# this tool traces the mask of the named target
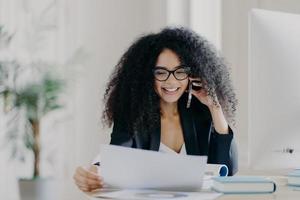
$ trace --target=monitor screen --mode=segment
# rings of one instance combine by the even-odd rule
[[[252,9],[249,14],[249,69],[248,73],[249,99],[248,109],[249,115],[248,133],[249,139],[249,166],[253,169],[283,169],[300,167],[300,15],[256,9]]]

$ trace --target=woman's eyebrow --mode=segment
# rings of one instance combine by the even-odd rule
[[[177,68],[182,68],[186,65],[180,64],[182,65],[179,65],[175,67],[174,66],[174,70],[179,69]],[[155,68],[164,69],[168,70],[168,68],[164,66],[155,66]]]

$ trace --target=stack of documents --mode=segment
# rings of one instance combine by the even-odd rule
[[[153,151],[136,149],[112,145],[104,145],[101,150],[101,176],[103,177],[104,181],[110,188],[133,189],[152,189],[168,191],[182,191],[187,192],[200,191],[202,186],[204,173],[207,160],[207,156],[189,156],[191,155],[181,156],[157,152]]]

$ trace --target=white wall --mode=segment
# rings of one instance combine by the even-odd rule
[[[213,44],[214,44],[217,49],[221,51],[221,47],[222,43],[221,40],[222,35],[222,31],[221,14],[222,14],[221,9],[222,9],[221,5],[222,5],[221,0],[191,0],[190,3],[190,27]]]

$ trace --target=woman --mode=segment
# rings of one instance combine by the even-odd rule
[[[226,65],[207,41],[189,29],[183,28],[167,28],[156,34],[150,34],[142,37],[132,44],[121,58],[108,84],[104,98],[106,104],[103,114],[104,122],[110,126],[113,124],[113,131],[111,135],[111,144],[143,149],[192,155],[208,155],[208,163],[224,164],[228,166],[230,175],[234,174],[237,169],[235,152],[233,142],[233,133],[227,122],[233,123],[236,105],[236,100]],[[99,169],[94,165],[87,169],[79,166],[74,175],[75,184],[83,191],[89,191],[103,187],[104,181],[99,175]],[[187,92],[192,87],[192,95]]]

